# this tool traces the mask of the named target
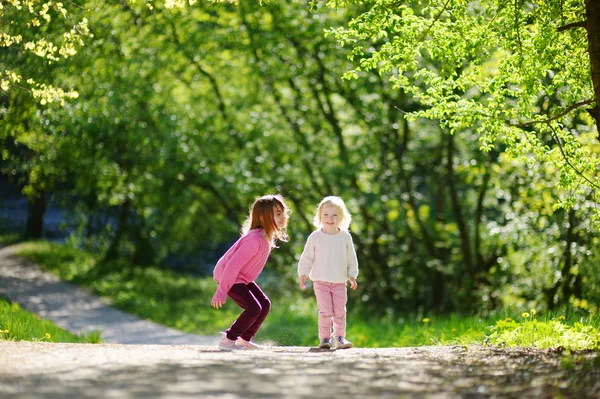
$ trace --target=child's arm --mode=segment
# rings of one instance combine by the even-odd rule
[[[219,308],[226,302],[227,294],[236,280],[243,265],[256,254],[259,248],[259,241],[253,237],[250,237],[241,242],[239,247],[226,264],[222,274],[216,291],[212,299],[211,304],[214,308]]]
[[[358,286],[356,279],[358,275],[358,262],[351,235],[348,233],[349,241],[346,246],[348,263],[347,270],[348,276],[352,290],[356,290]]]
[[[310,235],[306,244],[299,261],[298,266],[298,274],[300,277],[300,288],[305,290],[305,284],[307,277],[312,269],[315,256],[315,249],[313,241]]]

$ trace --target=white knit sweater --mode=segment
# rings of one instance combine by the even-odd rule
[[[358,262],[351,235],[346,231],[340,231],[336,234],[330,235],[325,233],[320,229],[311,233],[308,238],[303,252],[298,265],[298,275],[308,275],[312,281],[319,281],[333,283],[343,283],[347,281],[349,277],[356,278],[358,275]]]

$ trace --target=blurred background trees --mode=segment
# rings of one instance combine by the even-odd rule
[[[42,102],[26,90],[7,88],[2,91],[0,134],[2,157],[0,170],[30,198],[31,237],[42,235],[32,227],[40,223],[47,197],[59,202],[67,211],[72,243],[133,264],[168,267],[176,256],[194,256],[190,271],[206,274],[215,258],[197,259],[204,254],[219,254],[235,239],[248,208],[256,196],[277,191],[288,199],[294,211],[288,228],[292,241],[275,251],[263,278],[282,294],[295,289],[296,263],[311,226],[314,209],[324,195],[338,195],[345,199],[353,215],[352,231],[360,262],[360,291],[352,304],[372,313],[428,311],[490,311],[504,307],[593,308],[600,298],[597,199],[599,145],[593,117],[584,109],[594,104],[585,29],[576,26],[556,36],[557,28],[583,17],[583,4],[571,3],[547,12],[529,3],[506,7],[501,4],[435,2],[425,6],[385,1],[317,4],[311,9],[302,1],[238,4],[201,2],[168,9],[163,3],[86,1],[68,6],[74,16],[85,16],[89,33],[75,55],[63,60],[21,61],[22,53],[9,46],[0,47],[3,71],[16,64],[40,81],[78,92],[75,100]],[[515,18],[521,22],[504,34],[497,33]]]

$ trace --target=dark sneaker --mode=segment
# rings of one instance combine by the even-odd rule
[[[353,344],[345,339],[345,337],[341,336],[336,336],[335,339],[335,349],[348,349],[353,347]]]
[[[331,342],[330,338],[323,338],[320,343],[319,346],[320,349],[331,349]]]

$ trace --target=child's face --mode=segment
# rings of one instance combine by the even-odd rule
[[[278,229],[282,229],[286,226],[287,222],[287,216],[283,209],[279,208],[281,207],[276,207],[274,210],[274,220],[276,225]]]
[[[340,220],[340,210],[336,206],[328,205],[324,205],[321,209],[321,223],[324,228],[334,229],[338,227]]]

